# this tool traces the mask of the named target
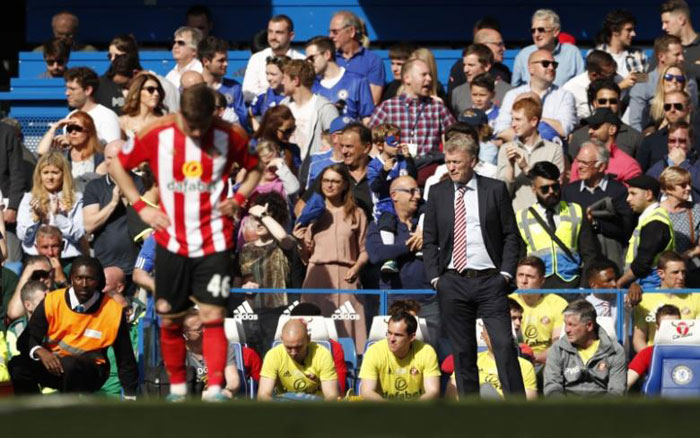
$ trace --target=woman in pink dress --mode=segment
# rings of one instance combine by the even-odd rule
[[[344,165],[335,164],[326,168],[321,175],[321,193],[325,200],[325,212],[307,227],[296,226],[294,233],[301,243],[302,258],[308,266],[303,288],[336,289],[357,289],[359,285],[359,277],[361,269],[368,261],[365,245],[367,222],[364,212],[356,205],[352,192],[350,177]],[[315,303],[321,308],[324,316],[329,317],[342,306],[344,307],[338,326],[339,336],[354,337],[359,352],[363,350],[367,335],[364,314],[364,307],[354,294],[341,293],[328,295],[310,294],[302,294],[302,301]]]

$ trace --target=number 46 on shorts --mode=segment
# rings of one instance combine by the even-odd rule
[[[216,298],[220,296],[224,298],[228,297],[229,293],[230,285],[230,276],[222,276],[219,274],[214,274],[209,282],[207,286],[207,291],[212,294],[212,296]]]

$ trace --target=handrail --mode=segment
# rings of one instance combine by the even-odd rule
[[[355,290],[349,289],[272,289],[268,288],[254,289],[232,288],[229,293],[278,293],[282,292],[296,294],[337,294],[341,293],[363,295],[378,295],[380,299],[379,313],[383,315],[387,313],[388,309],[388,299],[389,295],[435,295],[436,291],[432,289],[359,289]],[[627,291],[624,289],[529,289],[527,290],[515,290],[514,292],[520,294],[530,294],[535,293],[548,294],[552,293],[563,294],[570,294],[613,293],[617,295],[616,305],[618,310],[616,322],[616,326],[618,341],[623,342],[625,329],[623,312],[624,308],[624,296]],[[677,294],[700,293],[700,288],[691,288],[687,289],[655,289],[642,292],[644,293],[670,293]]]

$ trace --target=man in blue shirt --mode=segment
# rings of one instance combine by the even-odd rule
[[[375,105],[379,103],[385,82],[385,72],[382,60],[375,54],[363,47],[362,42],[366,37],[365,32],[365,27],[361,20],[354,13],[347,11],[339,11],[331,19],[329,30],[329,35],[336,48],[336,61],[339,66],[344,67],[347,71],[359,74],[367,79],[370,85],[373,100]]]
[[[202,76],[209,87],[221,93],[226,97],[227,107],[223,117],[226,120],[240,123],[244,128],[248,129],[248,116],[243,97],[241,85],[233,79],[223,78],[227,71],[228,63],[228,46],[225,41],[212,36],[210,36],[199,43],[197,50],[198,54],[203,66]]]
[[[559,65],[554,83],[561,88],[568,80],[584,72],[585,68],[584,62],[580,51],[575,45],[559,43],[558,38],[561,28],[559,16],[554,11],[547,9],[540,9],[533,14],[531,31],[534,44],[528,46],[521,50],[516,57],[511,83],[515,87],[529,83],[528,58],[534,51],[542,49],[550,51]]]
[[[366,78],[356,73],[350,72],[336,63],[336,56],[333,43],[328,37],[315,37],[306,44],[306,56],[308,61],[312,62],[317,77],[311,91],[325,97],[336,105],[340,113],[354,119],[361,119],[366,125],[374,109],[374,104],[369,84]]]

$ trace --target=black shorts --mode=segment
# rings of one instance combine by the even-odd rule
[[[156,244],[155,275],[156,299],[165,299],[171,307],[168,312],[158,312],[167,315],[179,315],[191,308],[194,303],[200,303],[225,307],[231,286],[232,272],[232,260],[231,251],[226,251],[200,257],[191,258],[173,253]]]

